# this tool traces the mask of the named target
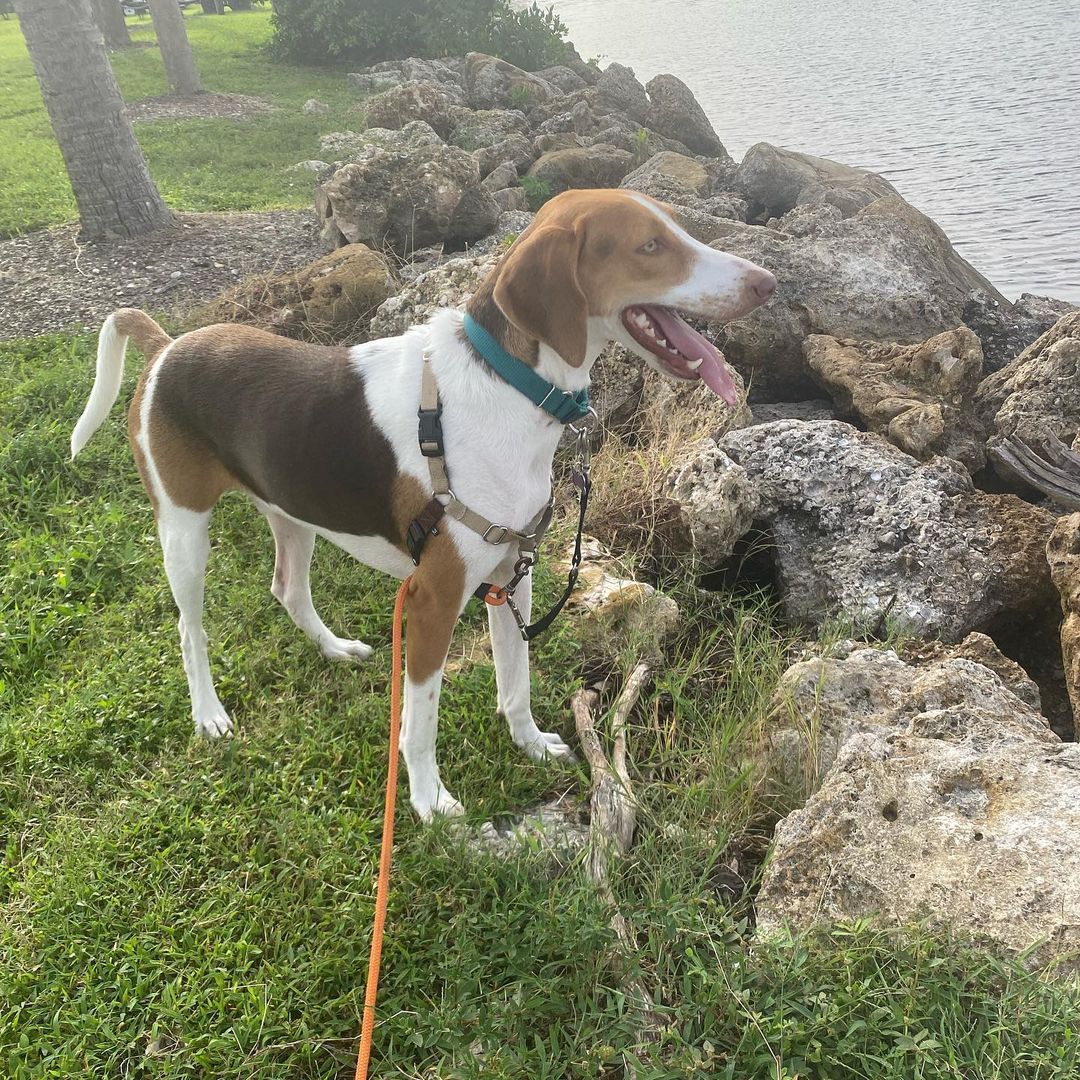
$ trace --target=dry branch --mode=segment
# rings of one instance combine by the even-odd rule
[[[1068,448],[1053,435],[1048,433],[1036,442],[1022,439],[1014,435],[995,440],[989,445],[989,452],[993,458],[1022,480],[1070,509],[1080,509],[1080,454]]]

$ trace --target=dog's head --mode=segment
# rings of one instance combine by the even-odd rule
[[[741,317],[768,300],[777,286],[772,274],[752,263],[697,242],[677,224],[672,209],[642,194],[617,190],[570,190],[547,202],[509,250],[497,269],[492,297],[504,316],[521,332],[549,347],[565,363],[575,368],[593,360],[605,341],[616,340],[664,375],[679,380],[701,380],[729,404],[736,404],[736,388],[718,349],[686,323],[680,313],[723,323]]]

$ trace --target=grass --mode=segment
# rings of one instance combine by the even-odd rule
[[[278,107],[276,111],[242,120],[200,119],[138,123],[134,128],[165,201],[175,209],[190,211],[265,210],[311,206],[311,178],[284,172],[289,165],[318,156],[320,134],[355,127],[357,95],[347,89],[344,71],[269,63],[260,50],[270,35],[269,11],[232,12],[224,16],[208,16],[189,8],[187,27],[205,90],[238,93],[264,98]],[[0,238],[77,218],[77,209],[16,18],[0,20]],[[126,101],[161,95],[167,91],[161,59],[156,48],[133,48],[111,52],[111,62]],[[128,19],[134,41],[145,44],[154,40],[149,17]],[[331,106],[328,114],[305,115],[299,110],[308,98],[316,98]]]
[[[174,617],[147,502],[125,447],[120,409],[73,464],[66,443],[90,386],[94,343],[86,336],[56,335],[0,345],[0,1076],[16,1080],[95,1078],[323,1080],[351,1077],[370,930],[385,759],[389,618],[394,585],[320,543],[314,569],[315,601],[329,624],[376,645],[374,659],[358,669],[327,664],[270,598],[271,535],[241,499],[226,499],[215,516],[206,617],[219,692],[239,727],[234,741],[212,745],[193,738]],[[636,717],[631,737],[640,834],[612,884],[639,946],[622,977],[608,918],[577,866],[557,874],[531,849],[503,861],[475,851],[447,827],[420,828],[401,800],[374,1076],[487,1080],[624,1078],[635,1059],[640,1080],[1070,1080],[1080,1074],[1076,1029],[1080,989],[922,928],[887,934],[863,923],[793,940],[750,943],[752,906],[731,892],[731,866],[751,877],[789,794],[778,788],[763,754],[774,688],[794,643],[760,595],[698,594],[687,567],[655,555],[663,508],[640,500],[677,452],[669,429],[642,450],[609,446],[597,456],[597,514],[660,572],[684,609],[684,624]],[[152,169],[172,205],[192,210],[308,205],[308,190],[292,186],[280,167],[315,153],[319,132],[349,126],[342,74],[270,66],[255,48],[268,35],[265,13],[188,18],[206,86],[271,98],[281,110],[243,123],[204,120],[139,126]],[[477,822],[516,812],[554,792],[587,785],[584,770],[542,768],[519,757],[495,713],[494,671],[481,648],[482,614],[470,610],[459,631],[442,709],[442,774]],[[75,210],[14,20],[0,21],[0,234],[70,219]],[[583,646],[566,618],[533,650],[535,710],[545,724],[571,735],[567,699],[579,681]],[[124,94],[134,99],[164,91],[158,55],[144,48],[113,57]],[[640,1018],[621,988],[628,973],[654,994],[660,1027],[657,1043],[639,1045]],[[330,116],[302,117],[297,106],[312,95],[331,104]],[[541,574],[541,600],[561,584]]]
[[[119,409],[75,464],[67,461],[66,440],[90,385],[93,341],[60,335],[0,346],[0,671],[0,1073],[15,1080],[84,1077],[334,1078],[351,1076],[369,934],[384,770],[391,584],[320,544],[315,561],[315,599],[328,621],[377,645],[376,657],[363,668],[329,666],[270,599],[271,538],[242,500],[226,501],[216,516],[207,605],[212,664],[240,735],[217,746],[193,739],[174,619],[148,508],[125,448]],[[771,694],[791,641],[758,598],[698,600],[688,585],[681,596],[691,614],[631,738],[642,807],[639,842],[614,882],[641,945],[633,965],[658,999],[662,1036],[644,1055],[635,1038],[639,1019],[620,988],[606,915],[575,867],[555,877],[532,851],[504,861],[471,851],[452,830],[418,827],[406,804],[400,812],[374,1075],[434,1078],[617,1077],[640,1056],[639,1078],[1047,1080],[1077,1076],[1077,990],[919,929],[898,936],[858,925],[815,938],[748,945],[745,901],[732,907],[717,882],[733,851],[760,853],[778,807],[758,757]],[[461,665],[443,694],[442,773],[477,821],[515,812],[585,774],[533,765],[517,756],[494,710],[494,672],[483,657]],[[570,621],[535,649],[537,715],[570,735],[567,699],[579,677],[580,653]],[[474,610],[457,636],[459,653],[482,627]]]

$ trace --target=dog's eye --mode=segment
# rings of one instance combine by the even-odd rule
[[[649,255],[653,254],[660,250],[662,246],[662,244],[660,240],[654,238],[639,248],[639,253]]]

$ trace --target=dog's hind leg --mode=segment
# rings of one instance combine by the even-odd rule
[[[271,590],[276,599],[282,604],[294,622],[320,649],[331,660],[364,661],[372,654],[372,648],[361,641],[344,639],[332,633],[323,622],[314,607],[310,589],[310,567],[315,541],[314,531],[268,509],[264,511],[274,536],[276,555],[275,570]]]
[[[183,661],[191,698],[193,718],[197,732],[209,738],[215,738],[231,733],[233,725],[218,697],[213,683],[207,650],[207,641],[202,622],[206,567],[210,548],[208,526],[211,513],[191,510],[163,501],[157,508],[157,521],[168,581],[180,613],[179,626]]]

